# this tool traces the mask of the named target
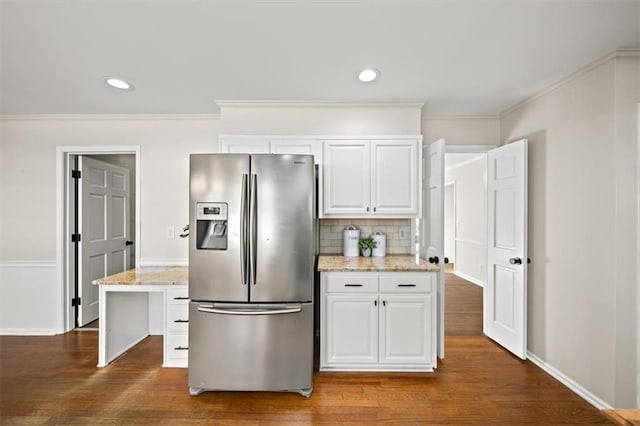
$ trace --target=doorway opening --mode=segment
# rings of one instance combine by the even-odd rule
[[[59,282],[61,311],[61,331],[80,330],[97,330],[99,326],[99,305],[98,300],[99,288],[90,283],[95,279],[134,267],[138,262],[140,250],[138,244],[140,232],[139,218],[140,208],[140,148],[136,146],[84,146],[80,147],[57,147],[57,154],[57,273]]]
[[[444,238],[443,242],[445,263],[443,263],[445,292],[445,337],[452,336],[476,337],[484,335],[483,322],[484,287],[486,272],[486,152],[490,147],[463,147],[447,146],[444,158],[443,216]]]

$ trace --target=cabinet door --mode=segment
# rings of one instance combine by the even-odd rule
[[[220,153],[257,154],[266,154],[270,153],[270,142],[268,139],[252,138],[234,138],[230,139],[220,139]]]
[[[433,364],[433,350],[431,325],[433,320],[432,313],[432,295],[381,295],[380,318],[380,362],[387,364]]]
[[[326,305],[326,358],[327,364],[378,363],[378,300],[377,295],[326,295]]]
[[[405,141],[395,140],[373,141],[372,146],[372,204],[373,212],[379,214],[418,214],[418,142],[414,140]]]
[[[369,141],[354,140],[356,141],[325,141],[323,147],[323,162],[324,176],[323,213],[328,214],[355,214],[359,215],[368,214],[370,210],[370,158]]]
[[[291,140],[271,140],[271,153],[278,154],[312,155],[313,155],[315,164],[320,164],[321,148],[321,141],[312,139],[306,140],[297,140],[293,139]]]

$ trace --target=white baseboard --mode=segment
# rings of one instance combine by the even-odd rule
[[[457,276],[472,283],[481,287],[484,287],[484,282],[475,278],[458,271],[454,271],[453,273]]]
[[[34,329],[20,328],[18,329],[0,329],[0,334],[5,336],[9,335],[14,336],[52,336],[58,334],[56,330],[46,329]]]
[[[528,359],[543,370],[566,386],[575,393],[599,410],[608,409],[613,409],[613,407],[561,372],[532,353],[528,351],[527,354]]]

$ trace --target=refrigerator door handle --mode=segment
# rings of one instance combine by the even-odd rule
[[[247,233],[247,205],[248,175],[244,173],[242,177],[241,200],[241,208],[240,231],[240,241],[241,249],[240,247],[241,259],[241,278],[244,285],[248,284],[247,273]]]
[[[211,308],[197,307],[199,312],[230,315],[240,315],[244,316],[253,315],[272,315],[285,314],[296,313],[301,312],[302,307],[281,309],[261,310],[243,310],[223,309]]]
[[[250,220],[249,218],[250,228],[249,230],[250,236],[249,250],[250,254],[250,273],[249,278],[251,283],[255,285],[256,284],[257,268],[257,175],[252,173],[251,178],[250,201]]]

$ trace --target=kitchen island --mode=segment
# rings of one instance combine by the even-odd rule
[[[438,294],[438,267],[412,255],[394,255],[383,257],[345,257],[337,255],[320,255],[317,268],[320,273],[320,371],[432,371],[436,366]]]
[[[187,334],[188,320],[188,267],[150,267],[148,268],[137,268],[95,280],[92,284],[100,286],[99,296],[100,312],[98,367],[104,367],[149,335],[149,293],[160,293],[163,299],[164,313],[163,329],[164,343],[163,367],[185,367],[187,362],[188,338]]]

